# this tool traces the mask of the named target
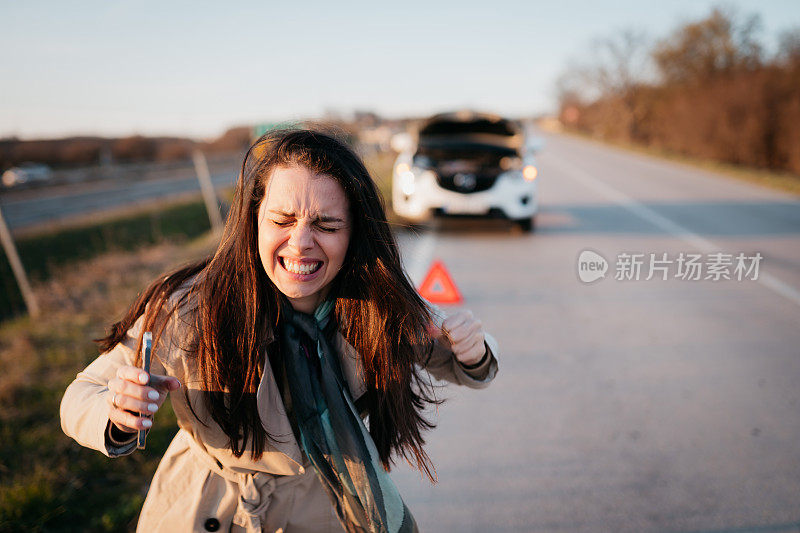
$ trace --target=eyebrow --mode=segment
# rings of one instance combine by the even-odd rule
[[[322,222],[337,222],[344,223],[345,221],[337,217],[329,216],[322,216],[315,219]],[[282,216],[289,218],[295,217],[294,213],[275,210],[269,210],[269,212]]]

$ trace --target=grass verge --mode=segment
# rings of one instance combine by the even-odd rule
[[[50,280],[37,282],[33,287],[42,308],[42,316],[35,320],[23,315],[0,323],[0,531],[133,531],[149,482],[162,455],[177,430],[175,418],[168,401],[160,411],[147,440],[147,449],[122,458],[110,459],[95,451],[84,448],[64,435],[60,429],[59,406],[63,392],[79,371],[99,354],[90,339],[104,335],[104,328],[120,316],[143,288],[160,273],[182,263],[202,257],[211,252],[215,243],[206,236],[184,244],[164,243],[134,252],[111,252],[82,263],[79,268],[54,268]]]
[[[21,260],[32,283],[50,279],[55,269],[111,251],[131,250],[142,246],[171,241],[178,241],[194,238],[210,229],[210,225],[203,201],[190,199],[153,209],[143,210],[98,224],[84,224],[77,226],[51,230],[44,233],[19,238],[16,243]],[[21,295],[5,254],[0,254],[0,321],[25,311]]]

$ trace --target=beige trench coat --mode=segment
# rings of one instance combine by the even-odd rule
[[[294,437],[271,367],[267,361],[257,393],[257,404],[261,421],[269,434],[280,438],[280,442],[269,441],[261,460],[253,461],[248,448],[239,459],[228,448],[228,438],[205,410],[198,375],[184,348],[189,333],[191,306],[186,304],[168,323],[154,351],[151,372],[175,376],[184,386],[170,396],[180,429],[163,456],[151,484],[139,518],[137,532],[234,531],[263,531],[288,533],[342,531],[342,527],[320,482]],[[141,319],[129,331],[125,340],[90,364],[68,387],[62,400],[60,412],[63,431],[82,445],[112,457],[130,454],[136,449],[136,440],[119,446],[108,438],[108,381],[115,376],[118,367],[134,363]],[[486,333],[489,358],[480,368],[466,371],[444,345],[436,343],[424,366],[434,377],[473,388],[485,388],[497,373],[497,343]],[[354,349],[338,334],[337,341],[342,368],[354,400],[366,391],[360,361]],[[185,387],[194,412],[190,410],[183,392]]]

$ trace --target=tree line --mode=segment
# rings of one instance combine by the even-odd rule
[[[800,28],[790,29],[781,34],[776,50],[768,54],[759,38],[760,20],[756,15],[742,17],[730,10],[715,7],[706,18],[681,25],[666,37],[653,42],[645,35],[629,30],[594,42],[589,63],[571,65],[558,80],[561,122],[567,127],[607,140],[641,144],[685,155],[779,171],[800,174]]]
[[[56,168],[65,168],[113,163],[148,162],[166,162],[181,161],[190,158],[194,148],[200,148],[208,153],[234,153],[246,150],[251,140],[252,131],[251,127],[236,127],[228,130],[221,136],[211,141],[200,142],[185,138],[132,136],[120,138],[82,137],[74,137],[61,139],[37,140],[0,139],[0,172],[6,169],[24,162],[35,162],[44,163]]]

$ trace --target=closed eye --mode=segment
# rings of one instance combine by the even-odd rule
[[[337,227],[328,226],[320,224],[316,224],[317,229],[326,233],[333,233],[341,229]],[[276,220],[271,220],[275,225],[279,227],[288,227],[294,224],[293,220],[286,221]]]

